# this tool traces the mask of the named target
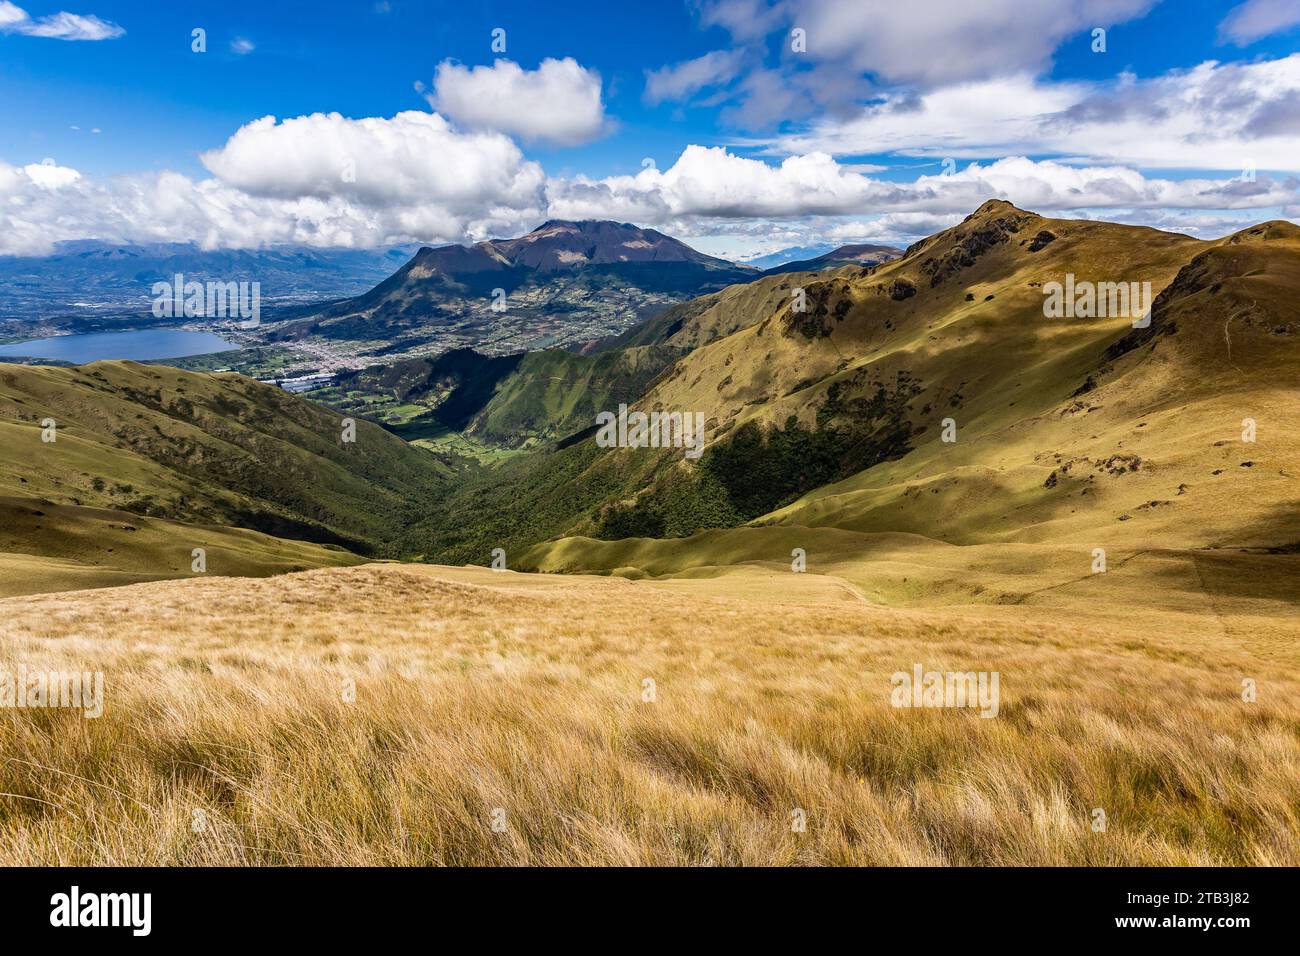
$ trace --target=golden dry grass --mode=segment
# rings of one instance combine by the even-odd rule
[[[1028,606],[893,610],[868,605],[835,579],[744,571],[709,580],[664,582],[506,574],[467,569],[368,564],[255,580],[213,578],[0,600],[0,666],[104,671],[107,709],[96,721],[69,710],[0,710],[0,864],[1300,864],[1300,691],[1293,650],[1263,659],[1205,615],[1136,608],[1127,619],[1086,627],[1076,614]],[[941,670],[997,670],[1001,676],[1001,714],[984,720],[971,711],[893,709],[888,676],[916,662]],[[1241,700],[1242,678],[1258,681],[1258,701]],[[1106,832],[1092,832],[1092,809],[1105,810]],[[806,811],[806,833],[790,829],[794,809]],[[645,678],[655,681],[656,700],[642,700]],[[504,831],[491,828],[496,808],[504,811]]]

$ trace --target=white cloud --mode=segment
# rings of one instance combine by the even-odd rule
[[[776,139],[748,141],[767,144],[773,154],[897,155],[983,159],[1012,155],[1064,157],[1150,168],[1187,168],[1300,170],[1300,55],[1236,63],[1209,62],[1143,79],[1122,71],[1135,54],[1131,41],[1111,36],[1109,51],[1093,60],[1113,63],[1118,75],[1111,81],[1059,80],[1044,76],[1057,49],[1069,38],[1087,43],[1089,31],[1142,18],[1159,0],[933,0],[921,16],[908,4],[877,2],[865,16],[861,0],[701,0],[700,23],[729,30],[737,46],[647,74],[646,100],[689,100],[694,92],[713,86],[703,105],[722,105],[721,122],[752,134],[777,129]],[[1220,25],[1221,36],[1242,44],[1300,24],[1298,0],[1250,0],[1237,6]],[[796,26],[806,32],[806,52],[790,50],[790,32]]]
[[[807,130],[783,137],[774,144],[780,151],[795,153],[820,150],[836,154],[873,154],[896,153],[925,156],[988,156],[1014,151],[1032,152],[1026,146],[1039,140],[1044,118],[1058,115],[1086,97],[1088,88],[1072,83],[1040,84],[1028,74],[951,85],[918,96],[901,92],[882,94],[879,102],[864,108],[852,119],[841,121],[826,119],[813,123]]]
[[[667,66],[648,75],[647,101],[685,97],[706,80],[723,86],[706,103],[727,102],[721,121],[742,130],[761,131],[803,121],[837,122],[850,119],[864,104],[891,90],[896,109],[921,92],[946,86],[1041,75],[1050,67],[1054,53],[1064,41],[1143,16],[1160,0],[969,0],[931,0],[922,11],[906,3],[854,0],[703,0],[698,10],[702,26],[718,26],[731,33],[735,47],[684,63]],[[804,48],[795,52],[791,33],[802,30]],[[677,85],[684,87],[683,95],[672,97]]]
[[[843,244],[858,243],[898,243],[907,244],[916,239],[930,235],[955,225],[968,213],[958,212],[942,214],[910,212],[884,214],[869,221],[839,221],[831,224],[819,232],[829,241]]]
[[[1264,37],[1283,31],[1300,24],[1300,4],[1293,0],[1248,0],[1232,10],[1219,25],[1219,36],[1222,41],[1230,40],[1240,46],[1244,46]]]
[[[936,157],[985,157],[1020,153],[1072,157],[1150,168],[1209,168],[1241,171],[1249,162],[1261,169],[1300,170],[1300,153],[1294,146],[1300,130],[1300,53],[1284,58],[1243,64],[1210,62],[1143,81],[1126,74],[1111,83],[1043,82],[1025,74],[944,87],[915,96],[891,92],[850,120],[821,120],[804,131],[774,140],[772,147],[782,153],[824,152],[855,155],[884,153]]]
[[[0,31],[38,37],[66,40],[95,41],[111,39],[124,35],[125,30],[117,24],[103,20],[93,15],[84,15],[62,12],[34,19],[24,10],[8,0],[0,0]]]
[[[498,132],[459,132],[439,114],[405,110],[391,118],[347,119],[337,113],[308,115],[279,121],[270,115],[242,126],[221,148],[202,154],[200,160],[222,181],[251,195],[281,198],[343,198],[369,206],[407,206],[436,205],[459,217],[473,217],[484,209],[499,205],[514,209],[536,207],[545,177],[539,164],[526,160],[516,143]]]
[[[245,38],[240,37],[234,39],[230,45],[231,51],[238,55],[245,55],[249,54],[255,50],[255,44],[251,41]]]
[[[1260,174],[1253,183],[1234,176],[1217,179],[1152,179],[1127,166],[1081,166],[1011,156],[989,164],[972,164],[950,175],[922,175],[913,182],[885,181],[841,165],[824,152],[793,156],[775,165],[733,154],[720,147],[688,146],[669,170],[645,169],[635,176],[552,181],[548,187],[550,215],[562,218],[627,218],[643,222],[713,219],[849,216],[886,212],[964,215],[989,198],[1005,198],[1023,207],[1045,212],[1091,208],[1158,209],[1264,209],[1292,203],[1300,193],[1300,183],[1292,177],[1282,181]]]
[[[708,0],[698,4],[697,11],[704,26],[719,26],[727,30],[737,41],[748,42],[760,39],[779,25],[785,13],[785,4],[772,5],[763,0]]]
[[[1116,210],[1105,215],[1106,220],[1188,234],[1204,238],[1216,238],[1236,232],[1258,223],[1261,217],[1247,214],[1226,215],[1160,210]]]
[[[58,241],[92,237],[113,242],[196,242],[207,248],[250,248],[281,244],[367,249],[396,242],[458,242],[517,232],[527,224],[535,225],[545,214],[541,208],[517,210],[489,205],[475,215],[461,214],[431,200],[395,206],[372,206],[344,196],[277,198],[252,195],[213,178],[197,181],[173,172],[120,177],[105,181],[91,180],[63,167],[14,167],[0,162],[0,255],[45,255]]]
[[[647,71],[644,98],[647,103],[653,105],[666,101],[682,101],[704,89],[727,83],[737,75],[746,53],[740,49],[721,51],[713,51],[693,59],[665,66],[657,70]]]
[[[841,164],[824,152],[792,156],[777,164],[737,155],[721,147],[688,146],[668,169],[644,169],[633,177],[550,179],[502,133],[459,131],[437,114],[406,112],[390,118],[347,119],[337,114],[316,114],[279,121],[269,116],[243,126],[222,147],[201,156],[213,176],[198,181],[171,171],[97,180],[50,160],[26,166],[0,165],[0,254],[45,254],[58,240],[96,238],[122,242],[194,241],[210,248],[290,244],[368,248],[402,241],[455,242],[521,233],[546,218],[609,218],[657,226],[680,236],[732,236],[736,248],[856,241],[908,242],[950,224],[994,196],[1049,215],[1094,215],[1213,234],[1217,228],[1277,216],[1276,210],[1300,210],[1300,179],[1290,177],[1156,179],[1126,165],[1082,166],[1015,156],[901,183],[874,177],[872,167]]]
[[[830,67],[818,72],[831,83],[848,72],[868,74],[881,82],[926,87],[1020,73],[1038,74],[1050,64],[1053,53],[1064,40],[1097,27],[1110,27],[1145,15],[1159,0],[980,0],[930,0],[922,10],[905,3],[872,3],[866,11],[862,0],[784,0],[771,6],[758,0],[707,0],[700,9],[701,24],[726,28],[738,44],[754,46],[775,32],[779,37],[786,67],[792,64],[789,33],[796,27],[806,32],[806,50],[796,56],[799,61]]]
[[[664,225],[667,231],[700,250],[738,262],[792,247],[825,245],[829,247],[865,243],[893,245],[902,248],[959,223],[971,210],[949,213],[893,212],[867,218],[811,217],[780,221],[758,220],[730,220],[712,221],[674,220]],[[1101,215],[1085,209],[1068,211],[1067,218],[1092,219],[1097,218],[1209,238],[1225,236],[1259,222],[1262,216],[1248,212],[1229,214],[1140,209],[1108,209]],[[1300,206],[1286,211],[1290,218],[1300,218]]]
[[[601,80],[598,74],[581,66],[572,58],[559,59],[544,59],[535,71],[525,71],[512,61],[499,59],[491,66],[466,67],[446,59],[437,68],[429,103],[437,110],[468,128],[492,130],[516,135],[525,140],[571,146],[588,142],[602,136],[608,129],[601,97]]]
[[[44,190],[56,190],[75,183],[82,178],[79,172],[71,168],[58,166],[53,159],[47,158],[39,164],[30,164],[22,168],[22,173],[36,186]]]
[[[927,213],[891,213],[867,219],[816,216],[782,221],[750,220],[732,220],[701,222],[684,221],[671,223],[670,232],[697,248],[738,262],[794,247],[837,247],[850,244],[883,244],[904,247],[919,239],[954,225],[971,211],[967,210],[961,213],[938,215]],[[810,258],[817,253],[804,253],[795,258]]]
[[[112,241],[195,241],[207,247],[249,247],[285,243],[330,247],[372,247],[397,242],[456,242],[515,232],[545,217],[544,172],[507,137],[494,133],[460,133],[438,115],[409,111],[390,118],[346,119],[337,114],[314,114],[278,122],[269,116],[243,126],[223,146],[200,157],[215,176],[197,181],[173,172],[92,180],[52,161],[20,167],[0,163],[0,254],[47,254],[55,241],[95,237]]]
[[[1024,208],[1048,210],[1140,208],[1151,209],[1258,209],[1281,205],[1300,192],[1300,185],[1293,176],[1281,181],[1264,175],[1251,182],[1237,176],[1214,179],[1150,179],[1134,168],[1123,166],[1078,166],[1052,161],[1035,161],[1022,157],[1008,157],[989,164],[973,163],[952,175],[923,176],[910,186],[924,209],[952,208],[956,198],[956,208],[971,208],[988,198],[1005,198]]]
[[[725,218],[743,216],[775,217],[829,213],[858,208],[869,202],[874,182],[863,175],[845,172],[829,155],[821,153],[789,157],[777,166],[735,155],[721,147],[688,146],[668,170],[645,169],[635,176],[612,177],[598,181],[579,180],[551,191],[551,211],[560,218],[590,218],[608,203],[614,208],[641,211],[643,217],[655,215]]]

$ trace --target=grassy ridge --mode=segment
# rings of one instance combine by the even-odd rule
[[[0,596],[104,587],[195,575],[193,549],[204,551],[204,574],[259,577],[313,568],[356,564],[362,559],[338,547],[274,537],[253,531],[209,525],[188,524],[116,510],[53,504],[43,499],[0,497]]]
[[[571,540],[528,550],[529,567],[619,568],[592,539],[661,537],[742,522],[809,529],[837,528],[866,534],[903,533],[956,544],[1051,542],[1130,554],[1146,548],[1288,548],[1300,540],[1300,435],[1293,426],[1300,396],[1290,383],[1300,352],[1300,228],[1270,222],[1214,243],[1111,224],[1049,220],[992,202],[962,225],[920,244],[901,260],[859,273],[842,269],[807,287],[808,312],[779,311],[693,350],[657,381],[640,406],[704,410],[710,417],[710,447],[696,467],[649,451],[618,453],[624,468],[652,467],[653,475],[612,505],[618,523],[575,522]],[[1068,272],[1084,277],[1150,277],[1157,299],[1149,328],[1134,330],[1129,316],[1053,321],[1043,316],[1041,285]],[[686,570],[717,563],[691,539],[639,548],[649,567]],[[709,481],[732,517],[691,527],[664,516],[697,513],[688,490]],[[764,560],[789,561],[776,533]],[[1045,231],[1056,238],[1031,253],[1029,240]],[[1254,443],[1241,440],[1246,418],[1258,426]]]
[[[358,373],[414,413],[400,426],[422,449],[360,420],[356,444],[340,443],[337,413],[233,375],[200,376],[129,363],[0,371],[0,431],[34,455],[0,461],[0,493],[189,522],[232,525],[384,555],[477,564],[504,547],[513,566],[613,569],[601,547],[582,560],[587,541],[658,538],[676,573],[712,566],[710,554],[694,554],[697,532],[747,524],[903,534],[965,545],[1053,542],[1130,554],[1146,548],[1288,548],[1300,540],[1294,475],[1300,472],[1300,440],[1292,429],[1297,395],[1287,384],[1300,340],[1300,229],[1270,222],[1217,242],[1105,223],[1048,219],[991,201],[963,222],[880,267],[771,277],[698,299],[645,326],[646,343],[581,356],[556,350],[498,360],[463,352]],[[598,449],[587,432],[597,413],[634,398],[638,407],[704,413],[709,447],[697,462],[672,449]],[[1065,322],[1044,317],[1042,286],[1069,273],[1082,279],[1149,278],[1158,297],[1150,328],[1134,330],[1129,315]],[[49,414],[61,423],[57,446],[39,443],[39,423]],[[1258,423],[1260,438],[1249,447],[1238,438],[1245,418]],[[807,311],[793,311],[795,290],[806,294]]]
[[[88,528],[102,528],[104,510],[158,520],[152,527],[178,531],[177,549],[185,554],[206,532],[181,530],[181,525],[224,526],[264,532],[254,536],[228,535],[223,546],[244,553],[228,567],[269,570],[340,563],[336,552],[278,544],[279,556],[267,561],[268,535],[378,553],[453,473],[448,465],[368,422],[356,421],[356,442],[344,442],[341,415],[235,374],[206,375],[128,362],[103,362],[72,368],[0,365],[0,492],[21,512],[44,509],[49,519],[39,527],[13,524],[3,545],[10,553],[64,559],[59,534],[85,535]],[[114,535],[103,534],[91,563],[144,573],[146,569],[126,561]],[[159,556],[154,574],[171,573],[175,561]],[[54,441],[44,441],[46,420],[55,421]],[[137,556],[155,553],[137,546]]]

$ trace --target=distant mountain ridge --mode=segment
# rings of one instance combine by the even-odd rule
[[[222,249],[206,250],[193,243],[113,243],[96,240],[59,242],[53,255],[38,257],[0,256],[0,319],[31,319],[59,312],[77,314],[148,309],[152,299],[151,288],[154,282],[171,281],[176,273],[201,281],[258,281],[263,300],[320,300],[355,294],[389,275],[413,254],[413,246],[398,246],[373,250],[327,249],[293,246],[271,247],[264,249]]]
[[[367,293],[331,304],[277,331],[281,338],[317,337],[344,341],[377,343],[373,354],[395,354],[432,344],[446,344],[449,335],[472,341],[513,327],[521,329],[514,351],[530,348],[543,336],[561,344],[593,340],[618,333],[674,303],[759,277],[759,271],[708,255],[658,231],[618,222],[550,220],[521,237],[420,249],[409,262]]]
[[[610,221],[572,221],[550,220],[522,237],[502,240],[486,240],[469,246],[453,245],[421,248],[405,266],[371,292],[335,309],[348,310],[355,304],[362,306],[377,293],[382,299],[411,283],[440,282],[482,292],[489,282],[500,283],[508,290],[526,282],[530,273],[567,272],[601,266],[609,267],[678,264],[709,272],[719,272],[732,282],[755,278],[757,271],[704,254],[658,231]],[[654,286],[653,272],[637,277]]]
[[[788,261],[764,270],[763,275],[769,275],[803,271],[819,271],[830,268],[838,268],[848,265],[870,266],[879,264],[901,257],[905,251],[897,247],[874,244],[847,244],[813,258]]]
[[[792,246],[768,254],[738,259],[741,263],[763,270],[768,270],[791,261],[811,259],[825,254],[832,251],[836,248],[833,244],[824,243],[804,246]]]
[[[52,569],[117,582],[121,574],[184,575],[195,539],[236,574],[354,560],[344,552],[480,563],[503,547],[515,569],[661,575],[757,561],[779,570],[795,546],[871,595],[892,600],[1032,601],[1028,573],[1053,586],[1087,587],[1092,548],[1182,562],[1190,581],[1229,567],[1268,581],[1288,573],[1300,542],[1294,376],[1300,341],[1300,226],[1270,221],[1212,241],[1125,224],[1048,218],[993,200],[884,265],[767,276],[677,304],[602,351],[483,355],[463,349],[342,375],[335,410],[231,374],[199,375],[132,363],[101,363],[74,369],[0,367],[0,513],[0,554],[15,555],[28,590],[43,587]],[[640,411],[679,409],[706,416],[707,448],[697,462],[668,447],[606,447],[594,439],[595,416],[623,404]],[[1071,274],[1089,283],[1141,279],[1155,293],[1145,326],[1129,313],[1057,321],[1045,314],[1045,288]],[[860,563],[867,550],[885,556],[901,549],[988,569],[978,581],[951,567]],[[386,431],[346,403],[377,396],[401,412]],[[202,538],[213,527],[250,529],[264,537]],[[547,273],[570,278],[612,268],[599,263]],[[57,422],[58,444],[41,441],[46,417]],[[345,415],[357,426],[355,443],[340,437]]]
[[[414,267],[451,274],[459,272],[502,271],[514,268],[524,268],[547,272],[591,266],[636,262],[689,262],[708,268],[728,270],[745,269],[730,262],[698,252],[684,243],[652,229],[642,229],[631,224],[608,221],[580,221],[550,220],[525,235],[514,239],[482,241],[467,248],[455,245],[420,249],[412,263]]]
[[[603,375],[634,358],[652,373],[633,408],[698,410],[706,415],[709,447],[694,465],[676,451],[598,447],[589,426],[458,486],[421,527],[409,529],[409,551],[435,538],[449,559],[468,562],[496,546],[526,551],[520,565],[548,570],[639,569],[648,573],[781,555],[826,528],[825,547],[844,534],[908,534],[945,544],[1057,540],[1062,555],[1097,539],[1138,549],[1154,537],[1176,549],[1227,540],[1240,547],[1292,548],[1300,524],[1279,502],[1290,496],[1296,446],[1280,434],[1268,454],[1232,439],[1245,406],[1280,424],[1296,394],[1281,384],[1294,370],[1300,230],[1290,223],[1266,223],[1215,242],[1103,221],[1049,219],[992,200],[963,220],[883,265],[826,271],[819,275],[774,274],[675,306],[598,352]],[[502,380],[465,430],[489,441],[547,439],[582,423],[569,409],[600,385],[571,353],[549,353],[549,363],[524,362]],[[1071,273],[1097,279],[1140,277],[1157,293],[1149,327],[1134,329],[1126,313],[1087,321],[1044,321],[1044,285]],[[807,310],[793,308],[795,285],[805,289]],[[720,541],[717,553],[680,540]],[[956,443],[940,437],[951,426],[958,428]]]

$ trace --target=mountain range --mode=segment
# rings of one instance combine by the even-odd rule
[[[422,249],[399,270],[367,293],[331,305],[277,332],[277,339],[307,334],[337,340],[382,340],[390,344],[384,351],[394,353],[393,342],[416,344],[435,327],[464,323],[466,315],[504,322],[522,315],[561,318],[564,340],[604,331],[618,333],[673,300],[694,297],[763,275],[882,263],[901,254],[901,249],[879,245],[846,245],[811,259],[786,263],[762,272],[707,255],[657,231],[610,221],[552,221],[519,238]]]
[[[401,269],[365,294],[334,303],[275,329],[274,341],[310,338],[353,343],[373,354],[393,355],[438,346],[471,344],[497,354],[545,344],[570,344],[614,335],[670,304],[752,278],[757,271],[700,253],[658,231],[607,221],[549,221],[519,238],[421,249]]]
[[[466,349],[362,371],[325,399],[356,416],[350,393],[386,391],[413,414],[393,429],[419,446],[358,420],[363,441],[340,445],[341,413],[231,374],[203,375],[118,362],[67,369],[5,367],[0,411],[13,453],[0,472],[12,514],[39,509],[85,543],[78,524],[142,515],[185,540],[185,526],[233,527],[362,554],[484,563],[494,547],[504,548],[514,567],[662,575],[785,559],[794,545],[880,601],[1022,600],[1044,582],[1060,588],[1077,579],[1077,555],[1096,547],[1166,556],[1151,572],[1170,582],[1292,563],[1300,532],[1294,376],[1300,330],[1300,228],[1272,221],[1212,242],[1146,228],[1083,220],[1054,220],[992,200],[963,221],[881,264],[845,266],[810,275],[770,274],[677,304],[586,354],[556,349],[494,359]],[[624,234],[551,223],[535,241],[418,256],[387,292],[424,282],[462,285],[475,275],[571,274],[565,251],[599,265],[617,256]],[[594,440],[596,415],[620,406],[703,414],[708,446],[697,462],[670,448],[600,447]],[[1044,313],[1045,288],[1070,276],[1073,283],[1149,281],[1154,299],[1147,325],[1129,315],[1055,320]],[[76,561],[125,575],[121,553],[51,549],[50,538],[14,531],[3,550],[35,560]],[[725,273],[726,268],[667,240],[632,246],[627,255]],[[40,445],[41,420],[64,422],[57,445]],[[1261,437],[1243,441],[1246,419]]]
[[[900,256],[903,251],[897,247],[873,244],[850,244],[841,246],[810,258],[789,260],[766,268],[763,274],[778,274],[792,272],[814,272],[851,265],[871,266],[885,262]]]
[[[804,246],[794,246],[781,249],[774,252],[752,257],[743,257],[737,261],[760,270],[767,270],[797,260],[804,260],[818,257],[830,252],[836,247],[832,244],[823,243]]]
[[[120,322],[123,314],[149,312],[153,297],[151,289],[154,282],[172,282],[177,272],[197,281],[259,281],[264,302],[284,305],[354,294],[385,278],[411,256],[412,250],[403,246],[373,250],[336,250],[301,247],[277,247],[259,250],[205,250],[192,243],[119,244],[90,240],[57,243],[52,255],[39,257],[0,256],[0,320],[47,321],[63,315],[83,318],[92,324],[107,314],[112,322]]]
[[[901,252],[888,246],[845,246],[805,260],[785,262],[766,272],[706,255],[658,231],[615,222],[553,220],[518,238],[420,249],[332,250],[280,247],[257,250],[204,250],[192,244],[117,245],[94,241],[62,242],[51,257],[0,257],[0,296],[4,303],[5,337],[16,339],[71,332],[100,332],[170,323],[150,316],[153,285],[183,275],[187,280],[259,282],[263,327],[243,334],[243,344],[269,346],[226,357],[224,363],[253,376],[344,369],[468,347],[489,354],[508,354],[554,346],[591,350],[677,303],[763,275],[883,262]]]

